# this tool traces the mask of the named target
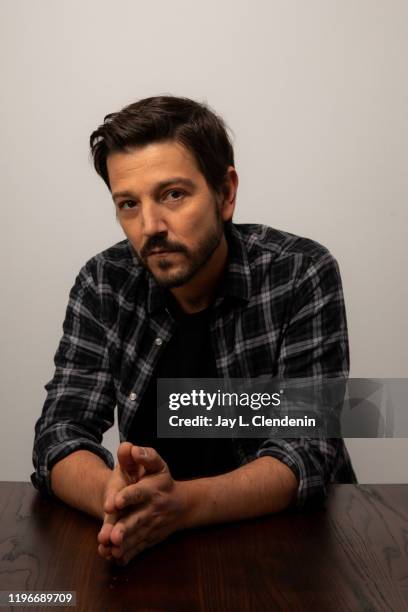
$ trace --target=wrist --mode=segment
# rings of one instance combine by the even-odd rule
[[[193,528],[201,524],[200,517],[205,512],[205,500],[209,500],[205,493],[208,479],[204,478],[192,479],[194,480],[175,481],[176,490],[180,509],[178,530]]]
[[[54,495],[66,503],[95,517],[103,518],[102,512],[105,487],[112,471],[100,457],[87,450],[80,449],[68,455],[56,463],[51,469],[50,477],[51,487]]]

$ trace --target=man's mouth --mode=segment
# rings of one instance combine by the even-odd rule
[[[149,253],[148,256],[153,255],[157,255],[170,253],[172,251],[162,250],[154,250]]]

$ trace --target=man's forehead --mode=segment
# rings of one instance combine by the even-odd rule
[[[192,153],[181,144],[167,141],[162,143],[152,143],[142,147],[132,148],[125,152],[119,151],[110,153],[107,158],[107,168],[112,191],[116,191],[121,188],[121,184],[131,182],[144,183],[145,181],[158,183],[167,180],[172,177],[183,176],[192,180],[197,180],[200,173]]]

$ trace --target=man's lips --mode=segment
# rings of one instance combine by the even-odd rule
[[[148,257],[152,255],[165,255],[176,252],[176,251],[161,250],[157,250],[155,251],[151,251],[148,255]]]

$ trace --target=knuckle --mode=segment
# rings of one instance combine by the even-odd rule
[[[135,527],[136,527],[140,528],[143,524],[142,518],[139,516],[138,515],[135,519]]]
[[[140,516],[138,519],[138,527],[140,528],[144,528],[149,526],[150,524],[150,520],[149,516],[145,515],[146,516]]]
[[[115,531],[118,532],[124,533],[126,531],[126,527],[124,523],[120,520],[116,523],[115,527]]]

